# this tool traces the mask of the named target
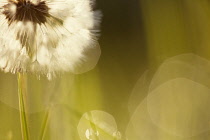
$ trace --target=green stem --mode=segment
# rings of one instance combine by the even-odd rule
[[[50,110],[51,109],[47,110],[46,115],[45,113],[44,119],[42,125],[40,136],[39,140],[44,140],[44,137],[45,135],[48,122],[49,118]]]
[[[21,127],[22,139],[25,140],[29,140],[29,134],[27,122],[26,113],[24,98],[24,86],[25,84],[24,75],[20,73],[18,73],[18,79],[17,77],[18,83],[18,92],[19,104],[20,120]]]

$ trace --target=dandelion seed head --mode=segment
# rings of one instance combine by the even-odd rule
[[[96,46],[97,42],[97,38],[98,26],[100,22],[100,13],[92,10],[92,0],[20,0],[3,0],[0,4],[0,68],[5,72],[10,72],[14,73],[19,72],[24,72],[35,73],[39,75],[49,75],[49,77],[54,77],[58,73],[70,71],[74,71],[75,66],[79,64],[86,59],[84,53],[86,49]]]
[[[47,6],[45,1],[40,1],[36,3],[34,3],[29,0],[19,0],[15,1],[9,0],[7,4],[3,6],[4,10],[3,13],[6,17],[9,23],[10,24],[15,21],[20,21],[26,23],[24,22],[30,21],[34,23],[39,23],[37,24],[45,23],[46,21],[46,17],[49,16],[50,16],[48,12],[49,10],[48,6]]]

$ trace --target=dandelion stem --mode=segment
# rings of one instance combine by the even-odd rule
[[[18,79],[17,77],[18,83],[18,91],[19,105],[20,121],[21,127],[22,139],[25,140],[29,140],[29,134],[27,122],[26,113],[25,104],[24,100],[25,86],[24,88],[25,84],[24,75],[20,73],[18,73]]]

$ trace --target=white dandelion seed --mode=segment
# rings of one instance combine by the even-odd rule
[[[93,0],[4,0],[0,2],[0,68],[5,72],[10,72],[14,73],[19,72],[24,72],[35,73],[39,75],[48,75],[48,78],[52,77],[61,72],[73,71],[76,65],[85,59],[83,52],[87,49],[97,45],[97,37],[98,27],[100,20],[100,12],[94,11],[92,9]]]

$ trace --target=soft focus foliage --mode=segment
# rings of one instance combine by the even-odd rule
[[[56,140],[60,139],[65,140],[158,140],[210,140],[210,134],[209,112],[210,94],[210,14],[209,0],[204,0],[200,1],[196,0],[97,0],[96,10],[98,7],[104,14],[101,28],[102,32],[99,42],[101,46],[101,56],[99,60],[100,52],[100,47],[96,48],[87,52],[88,61],[75,70],[76,74],[67,73],[59,76],[51,81],[42,77],[38,77],[28,74],[27,77],[27,94],[25,98],[27,101],[27,114],[31,140]],[[1,113],[0,118],[0,140],[21,140],[17,92],[17,84],[15,75],[0,73],[0,109]],[[80,74],[82,71],[87,73]]]

